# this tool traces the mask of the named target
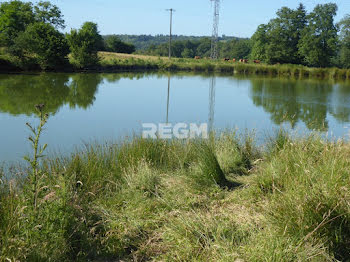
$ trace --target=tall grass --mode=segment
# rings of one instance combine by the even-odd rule
[[[0,261],[145,261],[149,260],[160,261],[333,261],[346,261],[350,255],[350,159],[350,144],[344,141],[326,141],[314,135],[302,138],[293,138],[282,130],[268,141],[266,147],[257,147],[251,134],[241,136],[228,132],[209,141],[151,140],[137,137],[121,143],[106,143],[102,145],[90,145],[69,157],[45,158],[40,166],[42,173],[35,218],[27,204],[33,196],[22,188],[31,180],[26,176],[10,179],[0,178]]]

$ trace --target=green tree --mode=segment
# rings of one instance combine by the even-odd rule
[[[253,34],[252,39],[252,43],[251,59],[256,59],[264,61],[268,60],[267,59],[266,51],[268,43],[267,30],[268,32],[268,25],[262,24],[260,26],[259,24],[257,31]]]
[[[181,54],[181,57],[186,58],[192,58],[194,57],[194,53],[192,49],[186,47],[186,49],[185,47]]]
[[[28,26],[24,32],[20,33],[14,41],[14,47],[22,52],[21,57],[30,56],[34,55],[37,62],[40,65],[41,69],[52,69],[65,64],[67,56],[69,52],[69,48],[67,42],[64,35],[58,31],[51,25],[41,22],[39,23],[34,23]]]
[[[266,55],[269,63],[286,63],[299,64],[303,62],[298,51],[298,44],[300,40],[302,31],[303,31],[306,25],[306,13],[305,8],[301,3],[298,8],[299,9],[293,10],[286,7],[281,8],[277,13],[277,18],[270,21],[269,26],[268,37],[269,41],[266,50]]]
[[[328,3],[330,4],[317,5],[314,9],[307,17],[307,25],[303,31],[301,39],[299,43],[299,52],[304,58],[305,63],[310,66],[316,66],[323,67],[330,66],[332,57],[336,55],[337,47],[338,31],[338,27],[334,23],[334,18],[337,12],[337,5],[333,3]]]
[[[91,22],[87,22],[83,24],[80,30],[74,30],[76,29],[71,30],[71,33],[67,35],[67,37],[73,59],[73,63],[77,66],[81,68],[96,65],[99,61],[97,53],[101,49],[103,44],[101,35],[99,33],[98,29],[97,24]]]
[[[196,55],[199,56],[204,57],[208,57],[210,56],[211,44],[211,39],[209,38],[202,38],[204,39],[200,40],[200,44],[198,46],[196,50]]]
[[[235,40],[219,43],[220,47],[219,49],[220,51],[220,57],[223,58],[234,58],[238,59],[243,58],[248,58],[249,55],[251,51],[251,48],[250,41],[246,39],[235,39]]]
[[[339,55],[340,65],[345,68],[350,68],[350,14],[346,16],[341,20],[339,24],[338,24],[340,28],[340,50]]]
[[[54,27],[64,29],[65,27],[65,22],[63,18],[63,16],[60,9],[56,6],[47,1],[41,1],[35,6],[34,7],[35,21],[40,22],[47,23],[53,25]]]
[[[15,0],[13,1],[0,3],[0,45],[9,46],[13,44],[13,40],[16,38],[19,33],[24,31],[28,25],[35,21],[32,4],[30,3],[25,3],[21,1]]]
[[[264,60],[269,63],[288,63],[299,64],[303,61],[298,52],[298,44],[300,40],[302,32],[306,24],[306,13],[305,8],[301,3],[296,10],[284,7],[277,11],[277,17],[273,19],[266,25],[260,25],[252,38],[253,44],[252,59],[257,59]]]
[[[113,35],[105,38],[104,42],[106,51],[113,52],[123,53],[127,53],[129,54],[135,52],[135,46],[132,44],[126,43],[121,41],[117,36]]]

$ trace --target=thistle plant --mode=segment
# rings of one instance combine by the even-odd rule
[[[40,118],[40,122],[38,126],[34,128],[30,123],[26,123],[31,132],[31,134],[28,139],[31,143],[33,150],[33,157],[25,156],[24,158],[30,165],[32,170],[31,171],[30,177],[32,189],[33,197],[33,206],[35,210],[37,208],[37,204],[39,179],[41,172],[39,169],[39,160],[44,156],[43,154],[47,146],[47,143],[40,147],[39,143],[40,137],[44,127],[47,122],[49,116],[48,114],[44,114],[43,110],[45,106],[44,104],[39,104],[35,106],[35,107],[38,112]]]

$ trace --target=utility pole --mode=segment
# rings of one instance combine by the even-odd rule
[[[170,27],[169,42],[169,59],[171,59],[171,50],[172,34],[172,18],[173,12],[174,12],[176,11],[172,8],[165,10],[170,12]]]

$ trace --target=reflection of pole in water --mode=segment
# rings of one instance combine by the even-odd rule
[[[167,108],[166,119],[166,123],[168,123],[169,108],[170,94],[170,74],[168,77],[168,86],[167,101]]]
[[[210,134],[213,130],[214,120],[215,102],[215,94],[216,80],[215,76],[213,76],[210,81],[209,94],[209,111],[208,122],[209,120],[208,126],[209,132]]]

